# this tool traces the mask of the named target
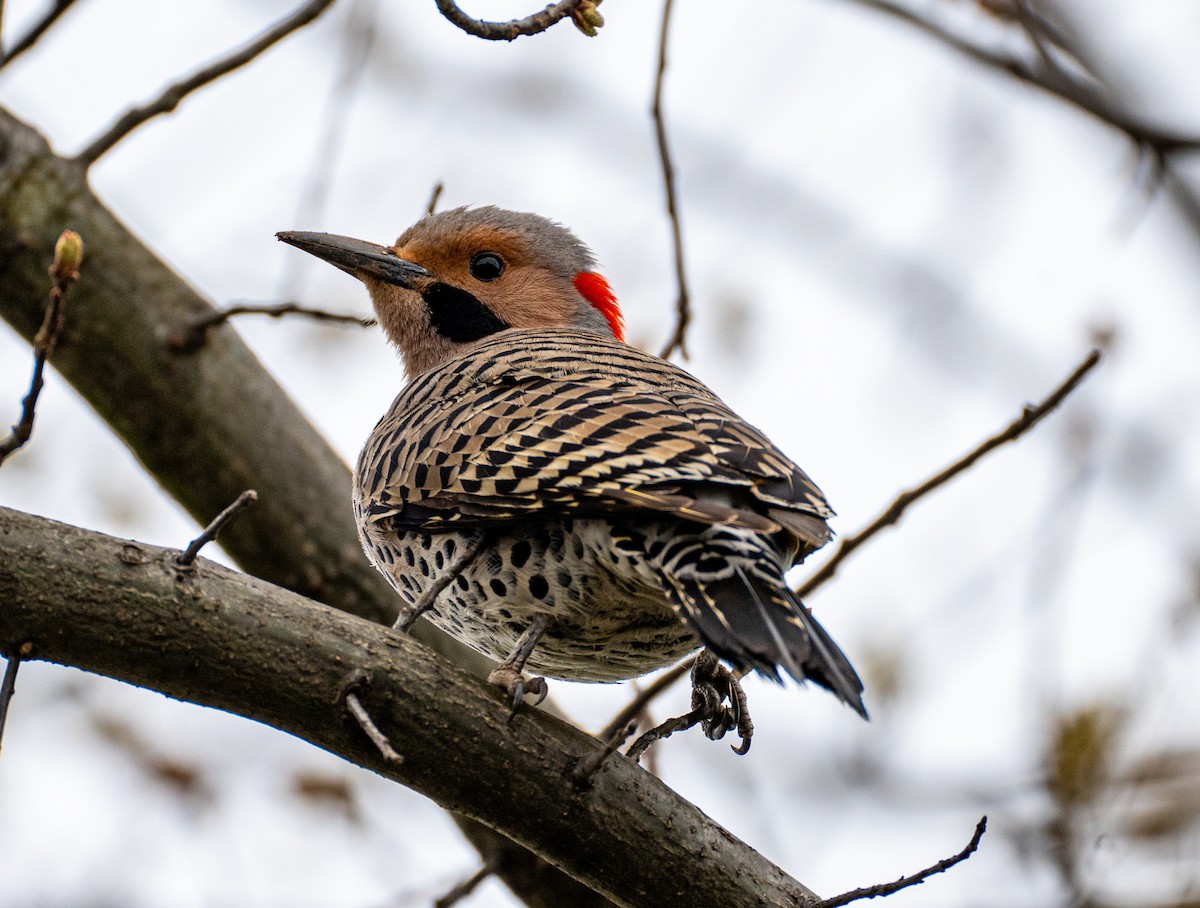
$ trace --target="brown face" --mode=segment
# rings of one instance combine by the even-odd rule
[[[391,248],[324,234],[281,233],[279,238],[320,257],[364,281],[368,289],[381,326],[400,351],[410,377],[446,361],[466,346],[507,328],[530,328],[572,325],[579,308],[579,296],[570,279],[540,264],[531,243],[518,233],[478,225],[448,236],[424,233],[417,224]]]
[[[567,228],[539,216],[486,207],[453,209],[423,218],[388,247],[326,233],[280,232],[279,238],[330,263],[365,282],[381,325],[403,356],[409,378],[441,364],[486,337],[511,328],[573,327],[622,337],[620,313],[608,284],[593,271],[594,257]]]
[[[448,237],[426,236],[416,229],[405,235],[394,249],[397,256],[420,265],[430,272],[435,283],[442,283],[470,297],[507,326],[526,328],[570,325],[578,307],[578,296],[568,276],[556,274],[545,265],[528,239],[519,234],[487,226],[476,226]],[[457,312],[447,304],[433,319],[434,327],[452,340],[469,341],[474,328],[456,324],[463,319],[472,323],[478,321],[466,311]]]

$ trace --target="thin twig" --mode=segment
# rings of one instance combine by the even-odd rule
[[[461,10],[453,0],[436,0],[438,9],[446,19],[470,35],[486,40],[512,41],[521,36],[529,36],[543,32],[561,20],[570,16],[583,0],[565,0],[549,5],[543,10],[521,19],[504,22],[494,22],[473,19]]]
[[[847,0],[861,6],[893,17],[912,26],[977,63],[993,68],[1072,105],[1100,121],[1122,132],[1138,147],[1153,150],[1163,162],[1160,186],[1165,189],[1194,234],[1200,236],[1200,196],[1190,182],[1178,173],[1173,160],[1175,154],[1190,154],[1200,151],[1200,133],[1157,128],[1151,125],[1114,100],[1099,79],[1086,80],[1062,67],[1035,66],[1017,56],[972,42],[919,13],[894,0]],[[1075,61],[1080,61],[1081,55],[1070,47],[1061,32],[1043,19],[1038,24],[1057,46],[1065,48]]]
[[[683,715],[671,718],[641,735],[626,752],[626,756],[638,763],[641,757],[650,746],[658,741],[666,739],[676,732],[690,729],[704,720],[704,707],[698,707]]]
[[[1034,427],[1040,420],[1063,402],[1101,360],[1100,350],[1092,350],[1063,383],[1039,404],[1032,406],[1027,404],[1019,417],[1002,430],[986,439],[965,455],[917,487],[900,493],[884,511],[864,529],[853,535],[843,538],[831,558],[803,584],[795,591],[803,599],[834,575],[843,561],[856,549],[880,531],[898,522],[909,506],[969,468],[994,449],[1017,439]]]
[[[676,683],[690,671],[695,661],[695,657],[690,657],[667,671],[635,696],[629,704],[623,708],[597,736],[602,742],[609,742],[645,711],[649,703],[668,688]]]
[[[27,642],[10,650],[2,683],[0,683],[0,749],[2,749],[2,743],[9,705],[15,693],[15,683],[22,658],[32,652],[32,644]]]
[[[393,628],[407,634],[416,621],[435,604],[438,597],[459,575],[469,564],[479,552],[486,537],[486,532],[478,531],[462,547],[453,560],[448,563],[444,571],[435,578],[434,582],[420,594],[413,604],[406,609],[402,609],[396,617]]]
[[[362,729],[367,735],[387,762],[396,763],[403,763],[403,757],[395,750],[386,736],[376,725],[354,691],[350,691],[345,696],[344,701],[347,707]]]
[[[433,187],[426,211],[427,216],[434,214],[444,188],[444,183],[440,179]]]
[[[304,183],[298,194],[295,223],[321,223],[324,219],[328,199],[343,151],[353,131],[346,128],[355,107],[355,99],[370,68],[370,59],[378,30],[375,22],[378,0],[358,0],[352,2],[344,21],[344,39],[339,42],[335,73],[332,84],[317,120],[321,125],[320,135],[312,149]],[[297,269],[289,269],[289,283],[294,282],[298,274]],[[289,297],[295,295],[290,288],[281,295]]]
[[[332,4],[335,0],[310,0],[293,13],[269,28],[249,44],[166,89],[155,100],[144,106],[130,109],[81,152],[75,159],[87,168],[134,130],[156,116],[173,111],[183,99],[196,90],[249,63],[279,41],[316,19]]]
[[[201,532],[175,560],[176,564],[182,567],[187,567],[193,564],[201,548],[209,542],[215,540],[220,532],[239,512],[258,499],[256,490],[246,490],[240,494],[236,500],[218,514],[216,518]]]
[[[45,12],[41,19],[34,23],[26,33],[14,43],[12,47],[7,51],[0,50],[0,69],[34,46],[40,39],[69,8],[74,4],[77,0],[55,0],[50,9]]]
[[[658,61],[652,107],[652,112],[663,177],[667,211],[672,230],[675,269],[678,291],[676,303],[676,323],[672,334],[659,355],[666,359],[677,350],[685,359],[689,356],[686,344],[686,334],[691,318],[690,297],[686,273],[680,216],[676,190],[674,168],[669,148],[662,103],[666,68],[669,30],[673,0],[665,0],[660,35]]]
[[[573,769],[573,776],[576,784],[581,790],[590,788],[592,780],[603,764],[614,753],[634,734],[637,728],[637,721],[630,721],[619,733],[615,733],[608,738],[603,749],[580,760]]]
[[[56,347],[64,322],[65,293],[70,285],[78,276],[78,270],[82,260],[82,242],[78,234],[66,229],[58,239],[50,272],[53,282],[43,320],[34,340],[34,366],[29,390],[22,401],[22,415],[7,437],[0,441],[0,464],[29,440],[33,428],[37,402],[44,384],[43,377],[45,363]]]
[[[211,330],[233,317],[247,314],[264,315],[275,318],[291,315],[300,315],[320,321],[368,327],[378,324],[375,318],[332,312],[291,302],[275,304],[237,303],[226,308],[202,316],[169,335],[166,342],[169,349],[177,353],[191,353],[203,347]]]
[[[1054,49],[1066,50],[1046,27],[1044,22],[1026,0],[1013,0],[1012,9],[1013,16],[1020,26],[1036,51],[1044,66],[1053,69],[1062,69],[1054,55]]]
[[[469,895],[483,882],[496,873],[499,866],[499,856],[493,853],[477,871],[468,878],[454,887],[443,896],[434,901],[433,908],[451,908]]]
[[[954,856],[943,860],[917,873],[886,884],[880,884],[853,890],[817,903],[813,908],[838,908],[857,900],[890,895],[903,889],[923,883],[928,877],[945,871],[967,859],[976,851],[987,828],[987,817],[983,816],[978,823],[971,839],[965,848]]]
[[[709,740],[720,740],[730,731],[737,731],[742,742],[732,748],[738,755],[745,755],[749,750],[754,731],[745,694],[734,671],[722,665],[718,657],[709,649],[703,649],[692,661],[691,679],[692,683],[691,711],[685,715],[669,719],[646,732],[632,744],[625,754],[636,762],[650,745],[675,733],[700,724]]]

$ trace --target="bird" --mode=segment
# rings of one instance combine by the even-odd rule
[[[768,439],[683,368],[625,342],[622,311],[591,250],[566,226],[540,215],[484,206],[453,208],[422,217],[389,246],[326,233],[284,231],[277,238],[333,265],[365,284],[380,326],[403,360],[406,382],[365,443],[355,469],[353,507],[364,551],[407,604],[396,625],[408,628],[418,615],[500,664],[489,680],[511,694],[515,706],[527,695],[545,696],[545,678],[614,683],[666,667],[704,647],[740,675],[753,670],[774,681],[814,682],[866,719],[862,682],[847,657],[786,584],[783,573],[830,540],[832,510],[817,485]]]

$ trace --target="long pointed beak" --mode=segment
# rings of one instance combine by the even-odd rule
[[[409,289],[415,289],[414,280],[431,276],[423,267],[399,257],[388,247],[342,236],[325,233],[294,231],[284,231],[276,234],[278,239],[309,253],[333,265],[360,280],[367,276]]]

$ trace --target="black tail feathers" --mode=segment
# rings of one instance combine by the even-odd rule
[[[868,718],[862,699],[863,685],[857,673],[836,643],[781,580],[774,585],[737,567],[731,577],[702,583],[690,582],[669,584],[672,601],[705,645],[739,669],[753,669],[779,683],[781,668],[799,682],[810,680],[829,690],[864,718]]]

